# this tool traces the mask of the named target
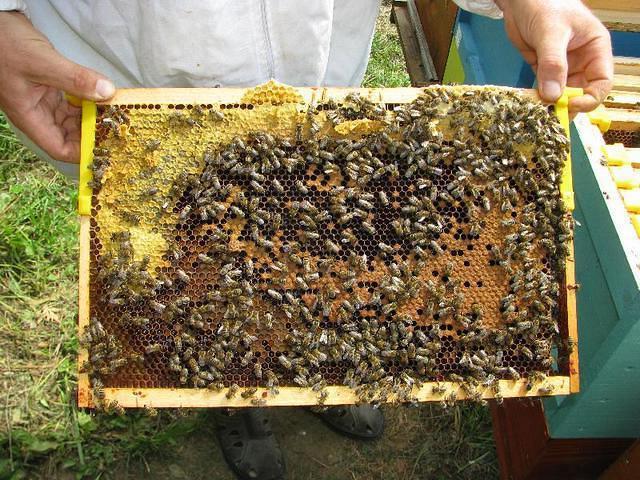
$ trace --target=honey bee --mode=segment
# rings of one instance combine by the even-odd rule
[[[115,137],[120,137],[120,122],[115,120],[112,118],[107,117],[102,119],[101,123],[109,128]]]
[[[236,396],[236,395],[240,389],[239,385],[238,385],[234,383],[228,389],[225,395],[227,399],[231,399]]]
[[[160,147],[161,143],[162,142],[158,139],[151,139],[147,141],[146,141],[144,146],[146,150],[152,152],[156,150]]]
[[[291,361],[285,356],[284,355],[280,355],[278,358],[278,361],[285,369],[290,370],[292,369],[293,365]]]
[[[165,311],[166,307],[167,306],[163,304],[154,300],[150,300],[149,304],[153,310],[157,313],[161,314]]]
[[[103,401],[105,398],[104,386],[102,382],[102,381],[97,378],[93,377],[92,380],[93,393],[96,398],[100,401]]]
[[[144,408],[145,415],[146,415],[153,418],[153,417],[157,417],[158,413],[157,409],[156,409],[151,406],[145,405]]]
[[[190,276],[183,271],[185,270],[179,269],[176,270],[176,275],[177,279],[184,283],[189,283],[190,281]]]
[[[122,408],[116,400],[112,400],[106,405],[105,410],[108,413],[112,413],[121,416],[125,415],[125,411],[123,407]]]
[[[221,122],[225,119],[225,117],[224,113],[220,110],[210,110],[209,113],[209,117],[212,121],[216,123]]]
[[[256,394],[258,389],[255,387],[249,387],[251,388],[247,388],[241,392],[241,397],[244,399],[248,399],[252,397]]]
[[[445,252],[443,250],[437,242],[433,240],[432,239],[429,243],[429,245],[433,251],[436,255],[441,255]]]
[[[521,376],[519,372],[514,368],[510,366],[508,368],[507,366],[507,371],[510,377],[514,380],[520,380]]]
[[[547,385],[540,386],[537,391],[538,394],[544,396],[551,395],[555,390],[555,386],[551,384],[547,384]]]
[[[273,299],[279,302],[281,302],[283,297],[282,298],[282,294],[272,289],[268,289],[267,292],[268,295]]]
[[[162,350],[162,346],[159,344],[152,344],[145,347],[145,352],[146,354],[150,354],[154,353],[159,352]]]
[[[217,392],[221,391],[224,387],[224,383],[222,382],[212,382],[207,385],[207,389]],[[226,398],[231,398],[229,397],[228,397]]]

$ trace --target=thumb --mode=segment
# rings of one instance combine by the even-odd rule
[[[59,89],[67,93],[83,99],[99,101],[111,98],[115,93],[115,87],[109,79],[91,69],[84,67],[65,58],[52,48],[42,50],[37,54],[39,58],[34,58],[31,64],[33,67],[37,66],[37,70],[33,68],[30,76],[33,81]]]
[[[557,31],[553,27],[549,29],[542,29],[538,37],[541,41],[535,46],[537,61],[537,72],[538,86],[541,98],[545,101],[550,102],[555,102],[562,94],[567,82],[567,73],[568,69],[567,58],[567,52],[569,37],[566,33]]]

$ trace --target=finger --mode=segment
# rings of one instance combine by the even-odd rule
[[[65,136],[65,142],[66,148],[69,153],[65,160],[61,160],[69,163],[79,163],[80,155],[80,138],[70,134]]]
[[[63,99],[57,107],[55,116],[61,120],[56,120],[56,124],[60,126],[67,147],[68,155],[67,160],[75,162],[79,161],[80,155],[81,121],[81,109],[73,106]]]
[[[65,140],[68,142],[74,142],[79,144],[81,139],[81,133],[79,129],[77,129],[66,133]]]
[[[535,46],[536,54],[536,69],[540,95],[544,101],[551,102],[555,102],[561,95],[566,84],[568,67],[567,64],[567,48],[569,40],[568,33],[559,29],[547,28],[540,32],[538,38],[540,39]]]
[[[30,79],[35,82],[54,87],[65,92],[83,99],[100,101],[110,99],[115,93],[115,87],[111,81],[95,71],[72,62],[61,55],[52,48],[43,48],[34,52],[31,60]]]
[[[585,85],[584,90],[597,101],[596,106],[604,101],[613,86],[613,59],[610,46],[608,52],[596,53],[594,55],[595,59],[585,69]]]
[[[81,116],[81,108],[76,107],[63,100],[60,104],[55,110],[55,122],[60,125],[66,118],[71,116],[77,119],[79,123]]]
[[[607,80],[603,80],[590,83],[584,90],[584,95],[570,99],[569,106],[570,110],[577,112],[588,112],[593,110],[604,101],[611,88],[611,82]]]
[[[31,112],[29,112],[15,119],[14,124],[28,137],[54,159],[72,163],[78,163],[79,159],[76,151],[65,140],[65,135],[62,128],[51,122],[44,121],[41,115]]]
[[[60,125],[67,135],[76,131],[79,132],[80,130],[80,122],[78,117],[73,116],[69,116],[63,120]]]
[[[584,91],[584,96],[575,98],[570,102],[569,107],[577,112],[587,112],[594,109],[605,100],[613,85],[613,62],[610,44],[607,37],[600,42],[589,45],[591,48],[589,55],[594,59],[584,66],[584,71],[570,76],[569,84],[581,87]]]
[[[576,114],[582,112],[588,112],[594,110],[600,103],[593,95],[585,94],[579,97],[570,98],[568,107],[571,113]]]
[[[65,128],[71,128],[73,122],[64,117],[62,123],[57,123],[55,119],[60,115],[54,112],[46,101],[42,101],[32,108],[18,113],[10,111],[5,112],[14,125],[51,157],[57,160],[73,163],[78,163],[79,159],[79,147],[68,142],[66,138],[68,133]],[[73,115],[67,115],[68,118]],[[77,118],[75,121],[77,126]]]

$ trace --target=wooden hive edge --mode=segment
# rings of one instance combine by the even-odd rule
[[[615,73],[613,81],[613,89],[617,90],[635,92],[637,93],[640,92],[640,76],[638,75],[629,74]]]
[[[117,401],[119,405],[125,408],[141,408],[145,407],[162,408],[240,407],[250,407],[255,406],[251,399],[262,399],[265,406],[310,406],[317,405],[318,394],[309,388],[295,387],[280,387],[278,395],[272,395],[267,388],[259,388],[253,397],[245,399],[238,394],[230,399],[226,397],[226,388],[218,392],[205,389],[182,388],[104,388],[105,401]],[[532,388],[527,390],[527,379],[499,381],[500,393],[503,398],[522,397],[536,397],[542,395],[538,388],[544,385],[551,387],[547,395],[565,395],[571,392],[569,376],[550,376],[543,383],[538,383]],[[415,397],[419,402],[442,401],[452,393],[456,393],[456,400],[469,399],[469,395],[456,382],[428,382],[413,390]],[[326,390],[328,395],[324,405],[337,405],[358,403],[358,398],[355,391],[345,386],[328,386]],[[83,400],[79,407],[94,407],[91,393],[88,389],[78,398]],[[483,400],[495,398],[494,390],[490,387],[480,388]],[[440,393],[433,393],[433,386],[443,388]],[[388,400],[393,402],[393,395]]]
[[[155,88],[149,89],[142,88],[138,89],[119,89],[113,98],[107,101],[98,103],[98,105],[122,105],[151,104],[155,105],[180,104],[235,103],[240,102],[248,89],[244,88]],[[413,87],[383,88],[353,88],[331,87],[302,87],[294,90],[303,97],[304,102],[309,102],[330,96],[336,99],[340,99],[353,92],[372,97],[378,96],[382,103],[410,103],[424,89]],[[509,87],[487,86],[455,85],[444,87],[453,90],[465,91],[494,88],[502,91],[506,90],[519,91],[537,100],[540,99],[536,89],[518,89]],[[444,88],[439,84],[436,88]]]
[[[636,93],[632,92],[616,90],[614,88],[608,95],[605,99],[604,104],[606,107],[617,108],[629,109],[640,108],[640,93]]]
[[[604,8],[595,8],[591,10],[597,18],[609,29],[615,31],[635,32],[640,31],[640,12],[622,9],[615,9],[608,5],[603,5]]]
[[[640,111],[638,110],[615,108],[607,108],[607,113],[611,121],[610,130],[615,130],[636,131],[640,130]]]
[[[89,270],[90,266],[90,217],[82,214],[79,218],[80,227],[79,234],[79,285],[78,310],[79,314],[78,319],[78,338],[80,338],[84,329],[89,324],[90,310],[90,301],[89,290],[90,274]],[[90,390],[89,377],[87,373],[80,373],[81,367],[85,361],[88,361],[88,350],[80,345],[78,352],[78,384],[77,399],[79,407],[87,404],[90,400]]]
[[[640,76],[640,58],[632,57],[618,56],[614,56],[614,73],[618,74],[633,75]]]
[[[568,341],[573,341],[574,345],[571,347],[569,354],[568,365],[570,384],[570,389],[569,393],[578,393],[580,389],[579,376],[579,362],[577,342],[578,337],[577,316],[577,304],[576,293],[578,286],[576,283],[575,272],[574,242],[572,238],[569,243],[569,254],[566,260],[565,276],[566,306]]]

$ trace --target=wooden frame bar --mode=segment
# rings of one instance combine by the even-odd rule
[[[239,396],[230,399],[225,396],[226,390],[216,392],[204,389],[186,388],[167,389],[141,388],[104,388],[106,402],[115,400],[123,407],[129,408],[154,407],[252,407],[251,399],[245,399]],[[100,104],[133,105],[137,104],[158,105],[229,103],[241,103],[247,91],[243,89],[122,89],[109,101]],[[412,88],[373,89],[331,88],[300,88],[296,90],[306,102],[321,103],[329,98],[339,99],[355,91],[377,101],[389,104],[398,104],[411,102],[420,90]],[[80,216],[79,318],[78,325],[80,334],[88,324],[90,312],[89,283],[90,216]],[[254,398],[262,399],[267,406],[297,406],[317,404],[317,393],[302,387],[279,387],[280,393],[274,397],[267,389],[259,388]],[[565,284],[561,294],[567,301],[561,324],[571,338],[577,339],[577,327],[574,268],[573,263],[573,245],[571,242],[565,277]],[[550,386],[548,395],[563,395],[579,391],[578,364],[578,354],[575,348],[570,355],[567,374],[550,376],[537,386]],[[451,382],[426,382],[412,392],[419,401],[442,401],[454,391],[460,401],[468,397],[459,384]],[[537,387],[527,389],[527,378],[516,380],[499,380],[500,394],[504,398],[541,396]],[[347,386],[329,386],[325,405],[356,403],[357,399],[355,392]],[[78,407],[94,407],[88,374],[78,374]],[[491,388],[480,389],[482,397],[488,399],[496,397]],[[80,366],[87,358],[87,351],[81,347],[78,358]],[[539,100],[537,90],[519,90],[535,99]],[[448,87],[464,90],[487,88],[468,86]],[[445,388],[434,393],[434,386]]]
[[[143,407],[147,405],[159,408],[164,407],[187,407],[191,408],[202,407],[249,407],[254,406],[249,399],[242,398],[238,395],[231,399],[226,398],[225,391],[213,392],[206,389],[141,389],[105,388],[106,399],[117,400],[122,407]],[[268,406],[317,406],[317,394],[310,389],[298,387],[279,387],[280,393],[274,396],[265,388],[259,388],[254,398],[263,398]],[[435,394],[431,391],[435,382],[428,382],[418,389],[413,390],[418,401],[442,401],[452,393],[456,393],[456,400],[464,400],[469,398],[457,383],[449,382],[440,382],[437,386],[444,387],[442,392]],[[535,389],[527,390],[526,379],[516,380],[500,380],[500,390],[504,398],[541,396]],[[354,391],[346,386],[327,386],[328,397],[324,405],[337,405],[358,403],[358,399]],[[548,378],[545,384],[554,387],[553,395],[570,393],[568,377],[557,376]],[[482,390],[482,399],[494,399],[494,392],[489,388]]]
[[[635,11],[640,12],[640,4],[638,4],[637,0],[585,0],[585,4],[591,8],[598,9],[606,8],[608,9],[620,11]]]
[[[610,130],[619,130],[636,131],[640,130],[640,113],[638,110],[634,110],[615,108],[607,109],[607,113],[611,120]]]
[[[567,332],[567,337],[569,341],[577,342],[578,337],[577,320],[577,308],[575,270],[575,261],[573,240],[571,240],[569,247],[569,256],[566,261],[565,279],[564,292],[566,296],[566,310],[567,320],[566,324]],[[569,393],[577,393],[580,391],[579,372],[579,364],[578,349],[577,344],[570,351],[568,364],[570,384],[569,387]]]
[[[605,99],[604,104],[606,107],[630,109],[637,108],[635,109],[640,109],[640,93],[629,92],[617,90],[614,88]]]
[[[636,32],[640,32],[640,12],[628,12],[605,9],[595,9],[591,11],[610,31]]]
[[[110,100],[96,103],[100,105],[132,105],[136,104],[159,105],[197,104],[218,103],[241,103],[247,89],[233,88],[173,88],[151,89],[140,88],[142,89],[119,89]],[[422,89],[411,87],[380,88],[301,87],[295,90],[306,103],[312,102],[321,103],[330,97],[337,100],[343,99],[350,93],[357,93],[383,103],[392,104],[410,103]],[[534,100],[541,101],[537,89],[519,89],[500,86],[495,88],[514,90],[529,96]],[[468,85],[453,85],[446,88],[463,91],[485,89],[491,85],[480,86]]]
[[[629,57],[616,56],[614,59],[614,73],[617,74],[631,75],[640,76],[640,58],[633,57]]]
[[[635,0],[585,0],[585,3],[592,11],[604,24],[608,29],[616,31],[640,31],[640,4]]]
[[[616,90],[633,92],[640,93],[640,76],[633,74],[618,73],[614,73],[613,88]]]

